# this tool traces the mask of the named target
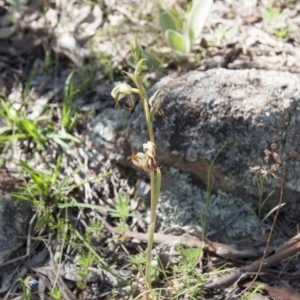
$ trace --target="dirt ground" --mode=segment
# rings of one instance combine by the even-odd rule
[[[16,103],[22,107],[26,102],[26,113],[47,107],[56,109],[61,107],[65,82],[69,74],[75,70],[74,79],[79,90],[75,97],[78,111],[84,116],[74,129],[77,137],[84,141],[87,123],[107,107],[114,107],[115,103],[109,94],[116,83],[127,80],[121,70],[132,72],[132,68],[128,62],[130,45],[136,35],[143,48],[152,51],[160,59],[161,65],[158,69],[153,69],[147,77],[147,84],[151,85],[167,74],[195,69],[205,70],[213,68],[244,69],[251,68],[282,71],[300,74],[300,2],[291,0],[242,0],[214,1],[201,36],[195,45],[191,57],[184,61],[179,61],[164,40],[158,22],[158,2],[148,0],[50,1],[0,1],[0,98]],[[284,242],[296,236],[299,230],[299,206],[295,203],[283,208],[276,223],[268,256],[277,251],[282,258],[270,262],[270,268],[261,273],[256,282],[264,282],[263,292],[246,299],[276,299],[281,300],[300,299],[298,244],[299,236],[292,252],[286,254],[281,247]],[[104,270],[96,280],[91,280],[84,290],[75,285],[76,279],[60,276],[57,283],[65,299],[137,299],[142,289],[142,280],[136,272],[130,272],[131,283],[121,287],[113,288],[115,277]],[[117,273],[128,270],[127,254],[141,253],[146,246],[136,239],[120,241],[111,227],[115,225],[107,214],[103,214],[100,219],[106,224],[100,240],[94,239],[93,244],[96,250],[102,253],[106,265],[115,265]],[[120,192],[133,194],[134,180],[130,172],[109,161],[103,161],[89,172],[112,172],[114,178],[98,180],[95,190],[103,205],[112,205],[111,200]],[[15,190],[22,180],[18,176],[18,169],[8,168],[11,157],[5,143],[1,144],[0,195]],[[237,283],[229,288],[221,285],[207,290],[200,296],[192,297],[185,294],[175,299],[243,299],[237,293],[246,288],[250,280]],[[210,249],[204,258],[211,271],[226,262],[229,266],[248,267],[254,260],[241,261],[232,259],[225,261],[220,256],[210,257]],[[39,271],[47,277],[43,293],[32,295],[32,299],[50,299],[47,292],[55,281],[55,268],[48,274],[36,269],[27,268],[23,278],[28,275],[35,277]],[[37,166],[43,165],[43,161],[29,153],[33,152],[31,145],[19,143],[19,157],[29,159]],[[256,252],[262,254],[271,223],[266,223],[253,244]],[[19,282],[0,293],[0,299],[21,299],[22,292]],[[48,166],[56,165],[51,156],[58,148],[50,148],[45,152],[41,152],[40,156],[46,155]],[[69,249],[64,263],[72,270],[72,262],[77,252]],[[184,9],[187,1],[171,0],[161,4],[165,7],[176,5]],[[85,222],[95,216],[88,211],[78,227],[85,228]],[[73,170],[77,167],[68,162],[67,157],[63,164],[66,175],[69,167]],[[162,294],[160,299],[172,299],[169,291]],[[44,248],[37,243],[35,256]],[[2,282],[7,270],[0,267]],[[146,232],[145,224],[139,224],[139,231]],[[57,122],[61,116],[56,112],[52,122]],[[73,196],[82,196],[83,191],[75,191]],[[255,275],[256,268],[244,270]],[[47,230],[38,234],[45,235]],[[21,265],[12,265],[17,269]],[[156,281],[157,287],[163,287]],[[33,287],[33,291],[37,292],[37,287]],[[53,237],[53,244],[58,241]]]

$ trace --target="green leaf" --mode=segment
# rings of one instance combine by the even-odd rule
[[[185,43],[184,38],[182,34],[176,31],[170,29],[166,31],[166,38],[169,45],[175,52],[181,53],[181,54],[185,52]]]
[[[166,11],[160,8],[159,11],[159,23],[161,27],[162,31],[165,37],[165,35],[166,31],[170,29],[179,32],[180,30],[180,25],[179,21],[176,20],[179,20],[175,18],[174,14],[170,11]]]
[[[22,98],[23,96],[23,100],[26,99],[29,94],[31,84],[33,80],[35,75],[34,72],[31,72],[27,80],[24,88]]]
[[[125,71],[122,72],[125,73],[137,86],[137,81],[135,76],[134,75],[134,74],[129,73]]]
[[[161,68],[161,67],[163,63],[161,59],[157,56],[155,52],[151,51],[149,51],[145,50],[144,52],[146,59],[146,63],[149,69],[153,69],[152,68],[156,69]]]
[[[34,140],[39,142],[43,140],[43,136],[39,133],[37,126],[31,121],[29,119],[25,119],[25,118],[21,120],[21,124],[22,124],[24,128],[27,132]]]
[[[187,21],[185,25],[184,31],[185,41],[188,45],[187,49],[187,52],[190,52],[192,47],[195,40],[195,39],[199,37],[209,13],[213,0],[194,0],[192,8],[187,17]]]
[[[129,66],[133,68],[135,68],[136,64],[134,58],[132,54],[130,54],[130,55],[126,57],[126,61]]]
[[[67,149],[71,149],[70,145],[69,145],[62,140],[58,137],[57,136],[53,136],[51,137],[54,142],[59,145],[64,149],[69,150]]]
[[[13,130],[10,128],[12,127],[6,126],[5,127],[1,127],[0,130],[0,135],[4,134],[5,132]]]
[[[270,210],[265,216],[262,220],[261,223],[262,223],[274,212],[278,209],[284,206],[285,204],[286,203],[281,203],[280,207],[279,205],[277,205]]]
[[[157,205],[158,201],[161,189],[161,173],[160,168],[157,168],[155,180],[155,199]]]
[[[161,68],[161,67],[163,64],[163,62],[158,56],[155,52],[145,50],[144,52],[144,56],[146,59],[146,63],[148,68],[150,69],[155,68],[153,69]],[[126,57],[126,61],[130,67],[134,68],[136,67],[136,64],[132,55],[128,55],[130,56]]]
[[[11,141],[17,139],[21,139],[26,137],[26,135],[24,134],[16,134],[12,135],[8,135],[0,136],[0,142]]]
[[[13,108],[10,108],[10,107],[4,99],[1,99],[1,104],[4,110],[5,111],[1,111],[0,114],[6,121],[10,123],[18,121],[17,114]],[[6,116],[5,114],[6,112]]]
[[[58,132],[48,134],[48,137],[51,138],[55,137],[66,140],[70,140],[76,143],[80,143],[81,141],[80,139],[72,135],[67,132],[60,130],[56,131]]]
[[[66,80],[63,93],[64,93],[63,97],[63,101],[64,103],[68,103],[68,102],[72,101],[72,95],[69,94],[73,91],[72,86],[72,81],[73,77],[76,72],[76,70],[73,70],[68,76]]]
[[[48,139],[52,139],[52,140],[63,148],[66,149],[71,149],[71,146],[73,145],[70,145],[64,141],[67,140],[72,141],[76,143],[79,143],[80,141],[79,139],[68,133],[61,130],[57,131],[59,132],[49,133],[47,136]]]
[[[137,63],[134,75],[137,81],[138,84],[139,80],[142,80],[145,74],[147,73],[148,69],[146,62],[146,59],[142,59]]]

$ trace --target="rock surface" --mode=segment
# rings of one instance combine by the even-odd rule
[[[174,224],[183,225],[202,219],[200,214],[194,213],[189,216],[180,205],[190,203],[190,211],[194,212],[203,211],[203,202],[196,202],[198,198],[205,199],[205,193],[192,187],[181,190],[177,186],[185,187],[185,185],[173,180],[168,180],[169,167],[173,167],[196,176],[205,184],[208,168],[219,149],[227,142],[225,149],[221,152],[213,167],[214,186],[217,191],[215,197],[218,208],[223,199],[227,204],[230,198],[223,191],[247,200],[246,195],[258,195],[254,174],[249,172],[249,168],[261,162],[265,151],[275,139],[278,143],[278,152],[286,162],[287,169],[286,178],[286,186],[295,199],[300,191],[300,160],[298,152],[300,141],[300,80],[297,75],[284,72],[254,70],[239,70],[213,69],[204,72],[194,71],[180,76],[176,74],[162,79],[152,90],[153,93],[158,88],[164,89],[166,97],[163,107],[165,117],[157,116],[155,120],[155,133],[157,148],[157,155],[164,172],[163,180],[161,213],[158,217],[163,225],[168,225],[164,219],[165,215],[170,225]],[[90,124],[91,129],[89,136],[96,150],[109,153],[109,159],[114,159],[125,164],[131,164],[127,157],[142,149],[142,144],[148,140],[144,118],[139,104],[133,113],[110,108],[105,110]],[[31,214],[22,214],[20,208],[16,207],[10,198],[3,196],[0,200],[0,265],[23,243],[27,228],[22,224],[27,224]],[[270,177],[265,185],[269,190],[279,186],[279,180]],[[208,229],[214,229],[214,224],[208,224]],[[170,194],[173,189],[177,195]],[[184,200],[186,195],[191,201]],[[180,211],[184,212],[180,220]],[[194,199],[192,194],[199,194]],[[231,206],[238,208],[237,203]],[[221,218],[215,215],[212,219]],[[174,220],[169,216],[174,214]]]
[[[6,261],[9,256],[23,244],[26,242],[28,224],[32,214],[30,207],[27,203],[23,202],[15,202],[8,196],[2,196],[0,199],[0,265]]]
[[[207,176],[207,170],[214,157],[223,144],[227,142],[225,149],[221,152],[213,167],[214,188],[240,196],[250,194],[257,195],[257,189],[255,175],[249,172],[249,168],[262,162],[265,148],[270,148],[271,143],[276,141],[279,147],[277,151],[286,163],[287,168],[286,177],[286,186],[293,196],[297,195],[300,190],[300,160],[297,152],[300,145],[300,80],[298,76],[287,72],[283,72],[256,70],[238,70],[214,69],[203,72],[199,71],[193,71],[181,76],[175,75],[164,78],[152,88],[152,93],[161,87],[165,92],[166,97],[163,107],[165,117],[155,117],[155,134],[159,163],[165,167],[171,166],[195,175],[205,183]],[[130,118],[124,140],[130,145],[128,155],[141,150],[142,144],[148,140],[144,119],[139,105]],[[265,185],[267,189],[279,187],[280,183],[278,179],[269,178]]]
[[[193,181],[191,177],[188,173],[181,172],[177,169],[171,168],[163,173],[163,183],[157,207],[156,228],[160,230],[164,230],[169,227],[177,226],[181,227],[186,226],[200,226],[199,231],[205,231],[205,235],[208,237],[216,235],[220,235],[235,239],[239,239],[248,235],[254,232],[259,225],[259,221],[253,210],[252,204],[254,204],[252,199],[241,199],[230,194],[218,190],[208,197],[207,191],[198,187]],[[147,213],[147,220],[150,224],[150,210]],[[248,205],[244,204],[248,201]]]
[[[165,117],[156,116],[154,125],[158,160],[162,166],[163,178],[162,189],[157,211],[157,222],[159,229],[172,225],[195,225],[205,218],[207,173],[209,166],[220,149],[227,142],[226,146],[215,161],[212,171],[215,191],[212,195],[209,208],[210,214],[206,224],[207,230],[217,229],[221,225],[216,221],[225,222],[233,214],[237,213],[245,203],[255,209],[258,196],[256,176],[248,169],[263,162],[264,152],[275,140],[278,145],[277,153],[284,159],[287,168],[286,177],[286,188],[283,201],[298,199],[300,190],[300,161],[298,152],[300,141],[300,79],[295,75],[283,72],[255,70],[238,70],[214,69],[203,72],[193,71],[181,76],[176,74],[164,78],[154,86],[150,93],[160,88],[164,89],[166,97],[163,107]],[[103,111],[90,125],[91,130],[88,134],[93,144],[94,149],[125,165],[132,165],[128,159],[132,154],[142,150],[142,144],[148,141],[147,131],[140,105],[139,104],[131,115],[126,111],[121,115],[119,110],[110,108]],[[246,234],[254,228],[257,221],[248,208],[230,227],[226,235],[231,237]],[[275,188],[279,191],[280,181],[270,176],[265,183],[266,196]],[[278,203],[278,193],[273,193],[273,201],[267,201],[271,208]],[[190,174],[199,180],[192,180]]]

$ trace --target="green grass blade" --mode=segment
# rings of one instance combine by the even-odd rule
[[[8,135],[0,136],[0,142],[11,141],[17,139],[21,139],[26,138],[26,135],[24,134],[16,134],[12,135]]]
[[[279,208],[279,205],[277,205],[271,209],[265,216],[262,220],[261,223],[262,223],[274,212]],[[287,203],[283,203],[280,205],[280,209],[282,207]]]

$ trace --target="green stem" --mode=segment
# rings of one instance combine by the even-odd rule
[[[149,136],[151,142],[154,143],[153,125],[153,124],[150,119],[149,109],[147,104],[146,103],[144,111],[145,113],[147,124]]]
[[[149,172],[150,179],[151,183],[151,216],[150,223],[148,231],[148,241],[146,257],[146,275],[145,273],[147,287],[150,291],[151,287],[151,269],[152,253],[151,253],[153,246],[153,242],[155,229],[156,217],[156,206],[158,199],[160,187],[160,170],[159,173],[159,184],[155,182],[155,170]],[[150,141],[154,144],[153,124],[150,118],[147,94],[141,82],[137,81],[143,108],[146,120]],[[150,296],[147,294],[147,298]]]
[[[151,218],[149,227],[148,232],[148,242],[146,256],[146,270],[145,277],[148,290],[151,290],[151,269],[152,253],[151,253],[153,246],[153,242],[155,229],[156,217],[156,206],[158,201],[161,185],[161,173],[159,167],[156,171],[154,170],[150,171],[149,173],[151,184]],[[141,81],[138,78],[136,81],[138,89],[140,92],[140,96],[146,120],[149,136],[150,141],[154,144],[153,124],[152,119],[151,121],[148,103],[148,98],[147,93]],[[149,293],[146,294],[146,299],[149,299]]]
[[[140,91],[140,95],[145,116],[148,130],[149,136],[151,142],[154,143],[153,124],[151,121],[150,116],[148,104],[148,97],[146,92],[141,82],[137,82],[139,91]]]
[[[155,228],[156,214],[156,203],[155,182],[155,176],[154,171],[150,171],[149,173],[151,182],[151,216],[150,223],[148,231],[148,243],[147,247],[146,266],[146,282],[148,286],[148,289],[151,289],[151,276],[150,278],[152,254],[151,253],[153,245],[153,240]]]

